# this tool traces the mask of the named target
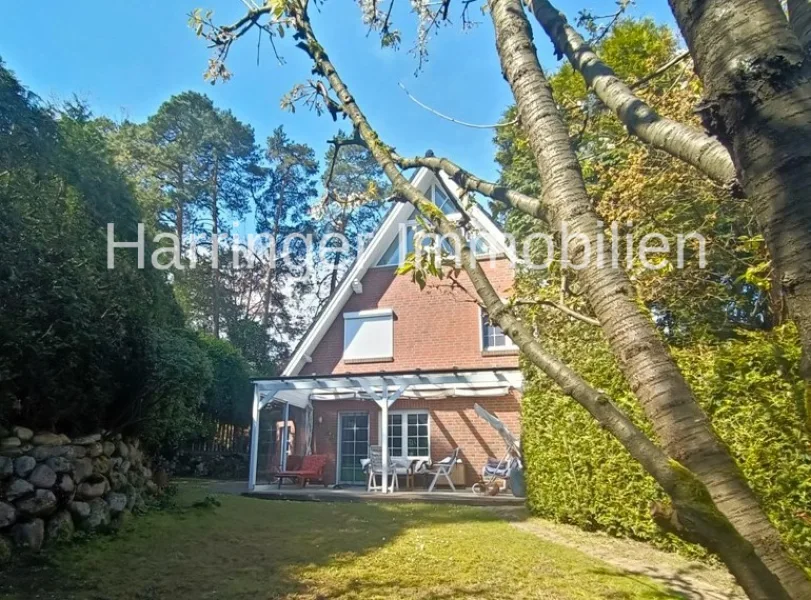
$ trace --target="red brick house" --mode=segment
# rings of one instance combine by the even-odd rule
[[[402,256],[413,250],[414,212],[410,204],[398,203],[390,210],[375,234],[305,334],[280,378],[255,380],[250,488],[268,479],[276,465],[285,465],[288,456],[312,453],[328,455],[327,483],[365,484],[360,462],[371,445],[385,445],[391,456],[437,461],[449,455],[458,446],[461,460],[455,472],[455,482],[471,486],[489,456],[502,458],[505,444],[496,432],[473,412],[475,402],[499,418],[516,434],[520,432],[520,391],[522,382],[516,348],[500,329],[491,325],[468,290],[472,289],[463,271],[455,285],[446,280],[431,280],[422,290],[407,276],[395,275]],[[482,254],[484,268],[495,286],[508,296],[513,282],[512,251],[498,227],[484,210],[475,205],[471,210],[471,222],[478,235],[474,245]],[[417,172],[411,181],[453,219],[459,191],[453,181],[424,169]]]

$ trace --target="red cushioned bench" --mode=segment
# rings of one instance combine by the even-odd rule
[[[308,482],[319,481],[326,487],[323,474],[327,460],[327,455],[307,455],[302,458],[300,466],[294,470],[279,471],[276,475],[278,478],[278,487],[280,490],[284,478],[299,482],[300,487],[305,487]]]

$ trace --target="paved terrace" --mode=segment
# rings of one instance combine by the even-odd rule
[[[383,494],[379,492],[367,492],[364,487],[325,488],[319,485],[309,485],[305,488],[301,488],[296,485],[283,485],[279,490],[276,484],[270,485],[257,485],[253,492],[248,492],[245,482],[217,482],[210,485],[212,492],[238,494],[248,497],[275,500],[322,502],[417,502],[441,504],[451,504],[494,507],[501,506],[524,507],[524,499],[514,497],[509,491],[501,493],[497,496],[477,496],[469,489],[461,489],[455,492],[447,491],[428,492],[424,490],[406,491],[406,490]]]

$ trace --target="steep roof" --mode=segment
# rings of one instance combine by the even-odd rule
[[[410,220],[414,210],[412,205],[407,203],[397,203],[386,215],[376,231],[372,239],[350,268],[302,338],[282,373],[283,378],[298,375],[331,325],[342,313],[342,309],[354,292],[353,287],[354,282],[360,282],[370,268],[376,265],[398,235],[400,225]],[[509,246],[503,233],[486,211],[475,204],[469,212],[470,220],[483,239],[499,254],[506,254],[514,259],[514,250]],[[428,192],[432,185],[439,183],[459,201],[461,189],[442,172],[438,178],[430,169],[420,168],[411,179],[411,184],[423,193]]]

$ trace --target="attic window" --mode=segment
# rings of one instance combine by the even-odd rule
[[[387,360],[393,359],[393,309],[374,309],[348,313],[344,313],[344,347],[343,360],[348,361],[364,361]]]
[[[445,215],[458,214],[459,211],[442,187],[438,185],[434,185],[431,189],[431,200]]]

